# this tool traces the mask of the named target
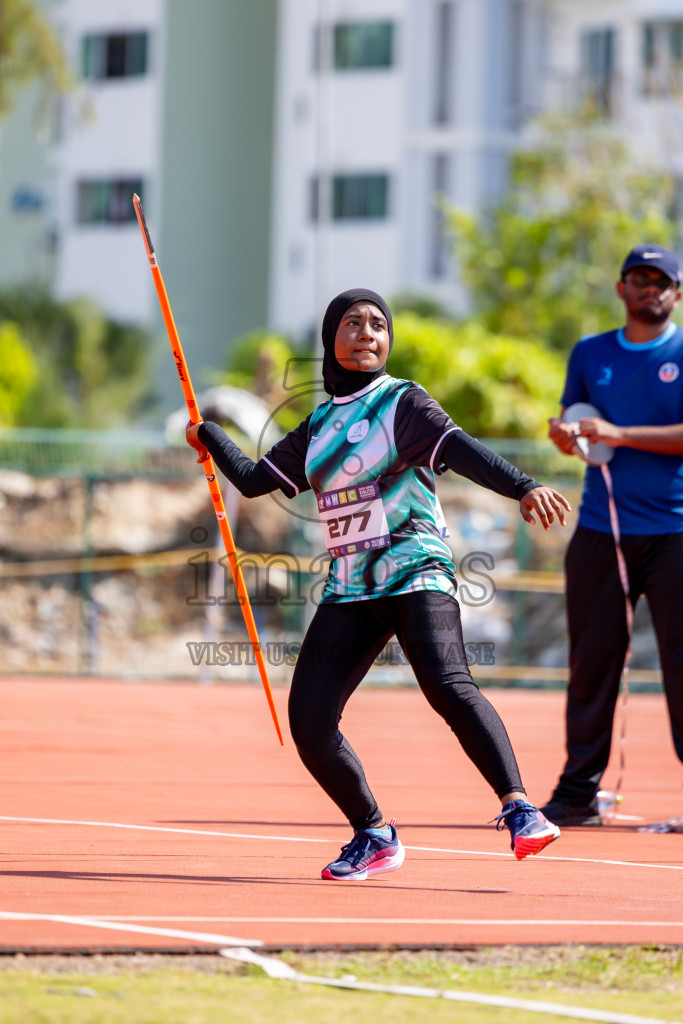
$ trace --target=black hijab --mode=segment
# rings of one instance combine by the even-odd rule
[[[335,337],[340,322],[347,309],[356,303],[362,301],[369,302],[381,310],[387,322],[389,337],[389,353],[393,344],[393,323],[391,313],[385,301],[380,295],[369,289],[351,289],[341,293],[331,300],[324,315],[322,326],[322,338],[324,351],[323,364],[323,378],[325,390],[330,395],[344,397],[362,389],[386,372],[384,366],[374,371],[346,370],[337,360],[335,354]]]

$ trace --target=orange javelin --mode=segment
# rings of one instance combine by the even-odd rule
[[[267,699],[280,744],[284,744],[255,622],[242,572],[237,559],[234,541],[217,478],[213,461],[210,456],[202,462],[237,593]],[[165,287],[146,223],[140,199],[134,194],[133,203],[144,242],[158,297],[191,422],[195,424],[202,422],[181,344],[168,299]]]

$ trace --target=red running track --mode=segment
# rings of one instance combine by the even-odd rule
[[[402,870],[360,883],[323,882],[319,872],[351,835],[338,812],[301,766],[289,736],[280,748],[260,686],[4,678],[0,682],[2,702],[3,856],[0,871],[0,950],[216,948],[231,943],[263,943],[266,948],[340,946],[462,946],[516,943],[683,943],[683,834],[639,834],[636,826],[683,813],[682,771],[673,750],[662,696],[636,695],[629,698],[624,795],[620,820],[608,827],[565,830],[561,839],[538,856],[518,864],[509,849],[508,836],[487,823],[498,811],[498,802],[417,690],[360,688],[348,707],[343,728],[360,756],[385,815],[397,817],[407,856]],[[561,768],[563,695],[555,692],[488,690],[510,731],[531,800],[546,800]],[[283,726],[286,721],[286,690],[276,688],[275,699]],[[610,768],[604,786],[614,785],[617,770]]]

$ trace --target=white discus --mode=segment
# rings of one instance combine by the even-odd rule
[[[574,424],[576,428],[576,443],[580,456],[588,463],[595,466],[607,464],[613,458],[615,449],[603,442],[592,443],[586,438],[578,434],[580,420],[584,418],[603,418],[602,413],[593,405],[586,403],[579,402],[573,404],[566,409],[562,417],[562,422]]]

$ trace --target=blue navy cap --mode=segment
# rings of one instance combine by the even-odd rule
[[[659,270],[671,279],[677,282],[681,282],[681,272],[679,260],[676,253],[655,244],[645,244],[633,248],[626,257],[621,268],[622,278],[627,272],[636,267],[649,266]]]

